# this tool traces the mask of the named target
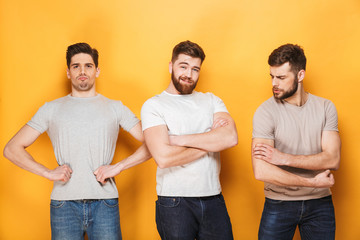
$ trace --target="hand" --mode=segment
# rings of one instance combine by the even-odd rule
[[[119,169],[119,165],[103,165],[105,166],[101,166],[93,172],[96,177],[97,181],[101,183],[101,184],[105,184],[108,180],[108,179],[113,177],[117,175],[121,172],[121,169]]]
[[[229,120],[224,118],[218,118],[214,120],[212,127],[212,129],[217,129],[215,128],[223,127],[229,124]]]
[[[45,177],[52,181],[60,181],[67,182],[71,178],[72,170],[67,164],[66,164],[59,166],[52,170],[47,171]]]
[[[274,165],[286,165],[286,154],[283,153],[279,151],[275,148],[269,145],[265,144],[256,144],[253,150],[253,156],[258,159],[263,160]]]
[[[318,174],[314,177],[314,186],[320,188],[326,188],[331,187],[334,185],[335,181],[333,174],[329,171],[331,170],[327,170]]]

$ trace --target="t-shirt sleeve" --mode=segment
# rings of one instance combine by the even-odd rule
[[[124,130],[129,132],[136,124],[140,121],[131,110],[120,101],[117,101],[119,112],[118,111],[120,121],[119,123],[120,125]]]
[[[48,102],[47,104],[46,102],[44,105],[40,107],[36,113],[28,123],[27,121],[27,125],[40,132],[41,133],[43,133],[48,130],[49,126],[49,111],[50,111]]]
[[[228,111],[223,101],[218,97],[210,93],[208,94],[211,94],[211,97],[214,108],[214,113],[221,112],[227,112],[228,114]]]
[[[142,126],[143,131],[148,128],[161,125],[166,125],[166,123],[163,117],[162,116],[161,112],[159,112],[160,107],[157,107],[156,101],[153,99],[148,99],[143,105],[141,110],[141,114]]]
[[[325,125],[323,131],[338,131],[338,118],[337,111],[335,106],[331,101],[327,101],[327,103],[325,107],[326,120]]]
[[[264,105],[261,105],[256,111],[253,118],[253,127],[252,138],[254,138],[275,139],[274,133],[275,127],[274,120],[269,110],[264,107]]]

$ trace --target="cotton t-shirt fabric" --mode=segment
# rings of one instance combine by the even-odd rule
[[[279,101],[272,97],[263,103],[256,111],[253,120],[253,130],[252,137],[257,138],[270,139],[274,140],[275,148],[282,152],[295,155],[308,155],[320,153],[322,151],[321,142],[323,131],[338,131],[338,121],[336,108],[332,102],[326,99],[308,93],[308,99],[304,105],[299,107],[288,103]],[[315,199],[327,196],[331,194],[330,188],[291,187],[278,186],[270,183],[264,183],[264,187],[265,197],[278,200],[304,200]],[[303,177],[312,177],[321,172],[290,167],[281,166],[282,169]]]
[[[165,91],[151,98],[145,102],[142,108],[141,113],[142,124],[143,130],[156,126],[163,125],[167,126],[169,135],[182,135],[202,133],[210,131],[213,123],[214,114],[218,112],[228,112],[222,100],[211,93],[203,93],[194,91],[192,94],[184,95],[173,95]],[[220,157],[219,153],[209,152],[203,157],[188,164],[162,169],[158,167],[156,176],[157,184],[156,188],[158,196],[171,196],[194,197],[210,196],[218,194],[222,191],[219,179],[220,167]]]
[[[59,181],[55,181],[50,199],[57,200],[101,199],[117,198],[118,194],[114,179],[110,179],[107,183],[103,185],[99,183],[93,173],[99,166],[111,164],[113,158],[120,126],[127,131],[131,130],[139,121],[131,111],[119,101],[111,100],[99,94],[93,97],[85,98],[73,97],[69,95],[44,104],[27,124],[41,133],[47,131],[53,146],[56,159],[59,165],[68,164],[73,171],[70,180],[66,183]]]

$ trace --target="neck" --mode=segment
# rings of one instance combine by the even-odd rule
[[[72,89],[71,96],[75,97],[84,98],[93,97],[97,95],[98,93],[94,90],[96,89],[92,89],[88,91],[78,91],[74,89]]]
[[[303,106],[306,102],[308,98],[308,93],[306,92],[305,91],[302,85],[301,83],[298,89],[295,94],[288,98],[283,100],[290,104],[298,106]]]

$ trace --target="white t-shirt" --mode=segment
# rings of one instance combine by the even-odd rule
[[[99,183],[93,173],[97,168],[103,165],[107,165],[112,162],[116,145],[118,134],[120,127],[127,131],[131,130],[139,121],[131,111],[119,101],[111,100],[99,94],[97,96],[86,98],[73,97],[69,95],[44,104],[27,124],[41,133],[47,131],[53,146],[56,159],[59,165],[68,164],[73,171],[70,180],[65,183],[55,180],[51,199],[56,200],[103,199],[118,198],[118,193],[114,180],[110,179],[107,183],[103,185]]]
[[[141,113],[142,124],[143,130],[160,125],[167,125],[169,135],[182,135],[202,133],[210,131],[213,123],[213,117],[216,112],[228,112],[222,100],[211,93],[202,93],[194,91],[191,95],[176,95],[170,94],[165,91],[151,98],[145,102],[142,108]],[[157,168],[157,194],[160,196],[174,196],[193,197],[210,196],[218,194],[222,191],[219,179],[220,167],[220,157],[219,153],[210,152],[203,157],[190,163],[184,165],[162,169]]]
[[[270,139],[274,140],[275,148],[282,152],[295,155],[310,155],[322,152],[321,141],[323,131],[338,131],[337,111],[333,103],[326,99],[309,94],[307,102],[303,105],[299,107],[285,102],[276,101],[274,97],[272,97],[263,103],[256,111],[253,120],[253,129],[252,138],[259,138]],[[268,183],[264,183],[264,188],[265,196],[272,199],[281,200],[304,200],[321,198],[330,195],[331,193],[329,188],[291,187],[280,186]],[[315,171],[296,168],[283,166],[281,168],[292,173],[305,177],[313,177],[320,171]]]

